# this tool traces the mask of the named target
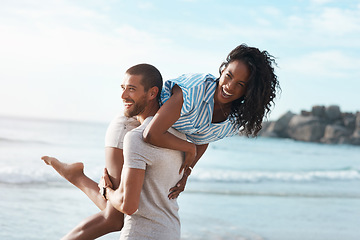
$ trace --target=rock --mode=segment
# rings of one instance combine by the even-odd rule
[[[326,117],[331,121],[335,121],[336,120],[341,119],[341,114],[340,107],[335,105],[334,105],[327,107],[325,110]]]
[[[354,130],[355,128],[356,116],[354,114],[350,113],[344,113],[342,116],[343,121],[343,125],[348,129],[350,130]]]
[[[310,123],[319,121],[319,118],[311,116],[294,115],[291,119],[289,123],[289,128],[293,128],[301,125],[305,125]]]
[[[263,121],[262,123],[262,127],[259,133],[262,132],[263,132],[267,131],[269,127],[273,122],[271,121]]]
[[[355,129],[360,129],[360,112],[357,112],[356,114],[355,125]]]
[[[288,125],[291,119],[295,114],[290,111],[289,111],[283,115],[276,121],[263,122],[261,131],[259,133],[260,136],[267,137],[278,137],[285,138],[289,137],[287,133],[287,131]]]
[[[339,106],[333,105],[328,107],[322,106],[313,106],[311,112],[303,110],[298,116],[289,111],[283,115],[276,121],[263,123],[263,128],[259,134],[260,136],[273,137],[290,138],[301,141],[343,144],[351,144],[360,145],[360,111],[355,114],[351,113],[341,113]]]
[[[355,129],[351,137],[350,138],[351,144],[358,145],[360,145],[360,112],[357,112],[356,114],[355,125]]]
[[[337,143],[338,144],[352,144],[352,142],[350,138],[348,137],[340,137],[340,138]]]
[[[319,118],[312,116],[306,117],[308,116],[294,115],[289,123],[288,135],[292,138],[296,140],[305,141],[315,142],[319,142],[322,137],[323,137],[326,125],[325,123],[321,122]]]
[[[360,138],[360,129],[357,129],[353,132],[352,137],[356,138]]]
[[[351,138],[350,140],[350,144],[355,145],[360,145],[360,138]]]
[[[278,137],[287,138],[289,137],[287,130],[289,125],[289,123],[295,114],[290,111],[289,111],[283,115],[274,123],[272,127],[273,127],[272,131],[274,131]]]
[[[302,116],[311,116],[311,112],[304,110],[302,110],[301,113]]]
[[[338,125],[327,125],[325,129],[324,137],[322,139],[321,137],[321,142],[326,143],[333,143],[346,142],[346,138],[350,136],[351,134],[351,132],[346,128],[342,126]]]
[[[350,138],[350,140],[351,144],[356,145],[360,145],[360,129],[356,129]]]
[[[312,108],[311,115],[316,116],[314,117],[324,118],[326,116],[325,113],[326,115],[325,110],[325,106],[313,106]]]
[[[265,132],[272,132],[272,127],[270,130],[270,126],[275,122],[269,121],[263,121],[262,123],[262,127],[258,134],[260,136],[265,136],[263,135],[267,133]]]
[[[265,122],[265,125],[263,122],[263,126],[260,132],[259,133],[260,136],[265,137],[270,137],[277,138],[278,136],[274,130],[274,125],[275,127],[276,122]]]

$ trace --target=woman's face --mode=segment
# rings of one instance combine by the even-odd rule
[[[248,79],[249,81],[250,72],[247,66],[241,60],[236,60],[229,63],[227,67],[223,70],[220,77],[219,84],[215,92],[215,96],[214,97],[216,102],[224,104],[231,103],[231,102],[240,98],[245,94],[247,87]]]

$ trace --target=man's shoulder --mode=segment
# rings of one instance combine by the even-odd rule
[[[135,128],[128,132],[127,133],[125,137],[124,142],[129,141],[135,141],[142,140],[142,134],[144,130],[144,128],[141,128],[141,125],[136,128]]]
[[[153,117],[147,117],[144,122],[139,126],[133,129],[126,134],[124,142],[129,141],[131,142],[136,141],[140,142],[137,144],[145,143],[143,140],[143,132]]]

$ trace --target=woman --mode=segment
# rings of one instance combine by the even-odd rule
[[[220,78],[216,78],[209,74],[184,75],[176,79],[165,82],[161,97],[163,104],[144,132],[144,140],[157,146],[186,152],[185,160],[180,172],[184,169],[183,177],[176,186],[170,189],[169,199],[176,198],[184,189],[188,177],[192,169],[206,150],[209,143],[237,133],[254,136],[259,132],[263,118],[269,111],[275,97],[279,84],[272,65],[275,64],[274,58],[265,51],[261,52],[256,48],[240,45],[230,52],[226,59],[219,68]],[[73,230],[66,239],[82,239],[83,235],[78,232],[87,233],[84,239],[98,237],[112,231],[119,231],[123,225],[119,220],[119,213],[107,204],[106,200],[102,199],[97,184],[83,174],[83,163],[77,163],[68,165],[53,158],[43,157],[44,161],[52,166],[64,177],[84,192],[102,211],[93,217],[87,219]],[[120,117],[111,123],[106,136],[110,139],[106,145],[106,165],[111,181],[115,187],[119,186],[123,160],[121,146],[121,135],[125,134],[124,128],[133,129],[137,123],[133,120]],[[189,141],[182,140],[166,132],[171,126],[186,134]]]
[[[187,178],[190,174],[192,169],[206,150],[209,143],[238,133],[248,136],[256,136],[260,129],[264,116],[268,113],[279,88],[279,84],[272,65],[276,64],[273,57],[265,51],[261,52],[256,48],[240,45],[230,52],[226,59],[219,68],[220,78],[218,79],[211,75],[184,75],[176,79],[167,81],[162,92],[162,99],[164,103],[144,133],[144,140],[154,145],[161,147],[184,151],[186,156],[183,166],[180,170],[185,169],[184,177],[171,191],[169,198],[176,198],[184,189]],[[178,139],[166,131],[171,126],[186,134],[189,141]]]

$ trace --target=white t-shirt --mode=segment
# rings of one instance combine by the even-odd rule
[[[183,177],[178,173],[183,160],[183,152],[158,147],[145,143],[142,139],[142,135],[143,131],[153,117],[148,117],[142,125],[127,133],[124,140],[124,168],[128,168],[145,169],[145,174],[144,183],[141,191],[139,207],[135,213],[129,216],[125,216],[124,226],[121,232],[120,240],[131,239],[136,239],[173,240],[180,239],[180,221],[178,213],[179,208],[176,199],[168,200],[169,189],[174,186]],[[169,132],[183,139],[186,139],[185,135],[170,127]]]

